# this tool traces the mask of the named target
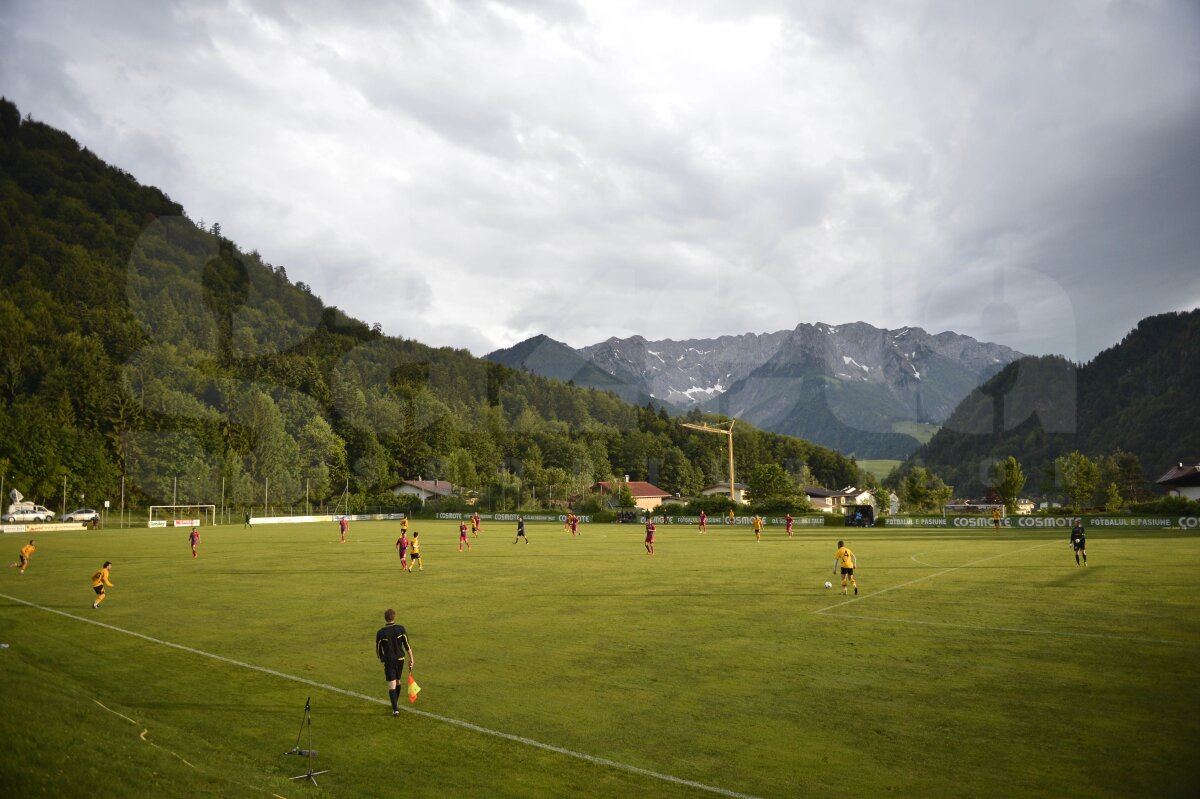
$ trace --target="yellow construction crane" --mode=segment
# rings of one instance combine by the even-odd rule
[[[736,502],[734,483],[734,448],[732,431],[735,419],[727,421],[728,428],[699,424],[681,423],[684,427],[705,432],[709,432],[727,436],[728,442],[729,472],[729,494],[730,500]]]

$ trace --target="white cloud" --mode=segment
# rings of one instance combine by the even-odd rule
[[[1194,262],[1200,186],[1194,141],[1200,140],[1200,13],[1187,4],[915,4],[866,8],[839,3],[442,2],[362,5],[352,13],[280,3],[27,4],[0,17],[0,88],[26,112],[70,131],[88,147],[171,196],[309,286],[326,301],[393,334],[485,352],[539,332],[581,347],[612,335],[683,338],[781,329],[812,321],[947,327],[1031,351],[1086,357],[1113,343],[1140,318],[1200,295]],[[1026,308],[1019,331],[990,328],[978,313],[991,302],[997,272],[1023,276],[1007,295]]]

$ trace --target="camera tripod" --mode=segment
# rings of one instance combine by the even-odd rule
[[[307,758],[317,758],[318,751],[312,748],[312,724],[310,696],[305,703],[302,721],[298,734],[296,744],[286,755],[295,755]],[[293,780],[310,780],[314,786],[318,785],[316,775],[327,773],[329,770],[314,770],[311,765],[305,773],[289,778]],[[302,748],[300,744],[306,729],[308,734],[306,746]]]

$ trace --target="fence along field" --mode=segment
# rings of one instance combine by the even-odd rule
[[[457,552],[457,521],[419,521],[426,571],[402,575],[394,549],[396,522],[354,522],[343,546],[334,524],[207,527],[194,562],[181,530],[46,532],[23,578],[9,570],[0,597],[5,741],[0,789],[6,795],[76,795],[80,784],[105,784],[110,794],[297,795],[306,790],[289,781],[309,765],[289,757],[305,699],[311,694],[322,791],[334,796],[378,795],[393,788],[420,795],[773,796],[818,795],[1184,795],[1197,778],[1194,668],[1200,636],[1197,538],[1186,531],[1091,531],[1087,571],[1076,566],[1060,530],[801,529],[792,539],[770,526],[759,545],[745,528],[717,528],[700,537],[693,526],[659,526],[656,556],[645,556],[639,525],[584,525],[577,540],[553,523],[529,524],[530,545],[514,546],[511,523],[486,523],[470,554]],[[411,632],[422,688],[416,711],[392,720],[371,642],[389,605]],[[825,590],[839,536],[859,558],[859,598]],[[110,599],[93,612],[86,577],[105,559],[114,561]]]

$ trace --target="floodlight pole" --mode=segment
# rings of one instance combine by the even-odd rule
[[[728,429],[704,424],[699,425],[681,422],[681,426],[704,432],[709,432],[727,436],[728,442],[729,495],[730,500],[736,502],[734,484],[734,447],[732,430],[735,422],[732,418],[728,423]]]

